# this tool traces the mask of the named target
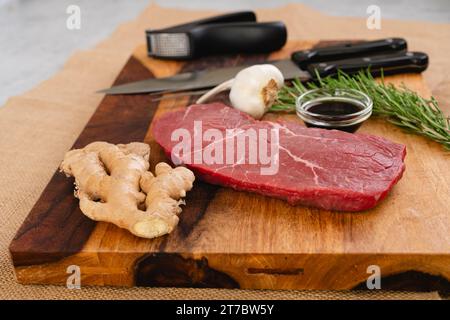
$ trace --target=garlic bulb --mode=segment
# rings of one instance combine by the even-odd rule
[[[211,97],[224,90],[230,89],[229,97],[233,107],[248,114],[257,119],[259,119],[265,114],[275,101],[278,92],[284,84],[284,78],[280,70],[276,67],[270,64],[264,64],[262,65],[255,65],[244,69],[237,73],[235,77],[219,85],[208,92],[198,99],[196,103],[202,103],[206,101]]]

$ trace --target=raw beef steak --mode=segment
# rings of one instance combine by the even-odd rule
[[[279,122],[258,121],[239,111],[220,103],[202,105],[193,105],[184,110],[165,114],[153,124],[153,136],[175,163],[183,163],[194,171],[198,177],[210,183],[287,200],[290,204],[299,204],[331,210],[348,211],[359,211],[372,208],[381,200],[401,177],[405,167],[403,161],[407,151],[404,145],[397,144],[380,137],[364,134],[352,134],[341,131],[307,128],[297,122],[277,121]],[[257,133],[266,131],[266,135],[257,135],[257,149],[250,149],[250,138],[246,140],[245,149],[240,151],[236,132],[250,132],[244,130],[252,130]],[[271,164],[258,158],[258,153],[261,149],[264,155],[273,155]]]

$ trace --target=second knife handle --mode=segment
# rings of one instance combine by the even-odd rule
[[[407,47],[406,39],[398,38],[389,38],[380,40],[360,42],[356,43],[349,43],[306,50],[294,52],[291,56],[291,59],[301,68],[305,70],[308,64],[330,61],[381,54],[385,54],[397,52],[406,51]]]
[[[360,72],[358,71],[369,69],[371,74],[374,76],[378,76],[382,73],[385,75],[390,75],[404,73],[419,73],[425,71],[428,65],[428,58],[427,54],[420,52],[407,52],[409,53],[404,53],[385,55],[372,56],[360,58],[342,60],[330,62],[324,62],[310,65],[306,68],[313,77],[313,78],[317,78],[317,74],[321,77],[332,76],[337,74],[339,70],[349,74],[354,74]]]

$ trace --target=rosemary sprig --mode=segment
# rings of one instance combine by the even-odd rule
[[[372,76],[368,71],[362,71],[356,75],[350,76],[342,72],[336,77],[319,78],[318,83],[309,82],[306,86],[301,83],[299,79],[292,80],[292,86],[286,86],[279,92],[277,102],[271,107],[270,111],[275,111],[295,112],[295,101],[298,96],[308,90],[312,89],[321,88],[332,91],[336,89],[348,88],[360,90],[373,99],[373,115],[384,117],[391,123],[407,130],[407,131],[427,137],[443,145],[446,149],[450,150],[450,117],[446,117],[439,107],[438,103],[433,97],[426,99],[409,89],[403,84],[398,88],[391,84],[386,84],[382,76],[381,82],[376,82]]]

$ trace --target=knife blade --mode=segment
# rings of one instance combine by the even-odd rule
[[[326,63],[331,60],[342,59],[344,56],[348,58],[365,56],[366,57],[371,53],[377,53],[404,52],[406,45],[406,40],[397,38],[390,38],[381,40],[364,42],[353,44],[346,44],[295,52],[290,59],[267,62],[279,67],[287,81],[294,78],[299,78],[305,81],[312,78],[310,70],[303,70],[308,65],[308,61],[316,63]],[[116,86],[106,89],[98,91],[99,93],[114,94],[136,94],[163,91],[168,91],[172,92],[210,88],[232,78],[241,70],[249,66],[247,63],[243,65],[223,68],[182,73],[174,76],[162,78],[154,78]]]
[[[137,94],[171,90],[181,91],[199,89],[212,87],[232,78],[241,70],[249,66],[248,64],[237,66],[207,70],[197,71],[182,73],[170,77],[160,78],[153,78],[116,86],[111,88],[98,91],[100,93],[113,94]],[[285,60],[285,62],[279,65],[285,65],[285,69],[290,66],[295,68],[300,74],[308,72],[300,70],[291,60]]]

